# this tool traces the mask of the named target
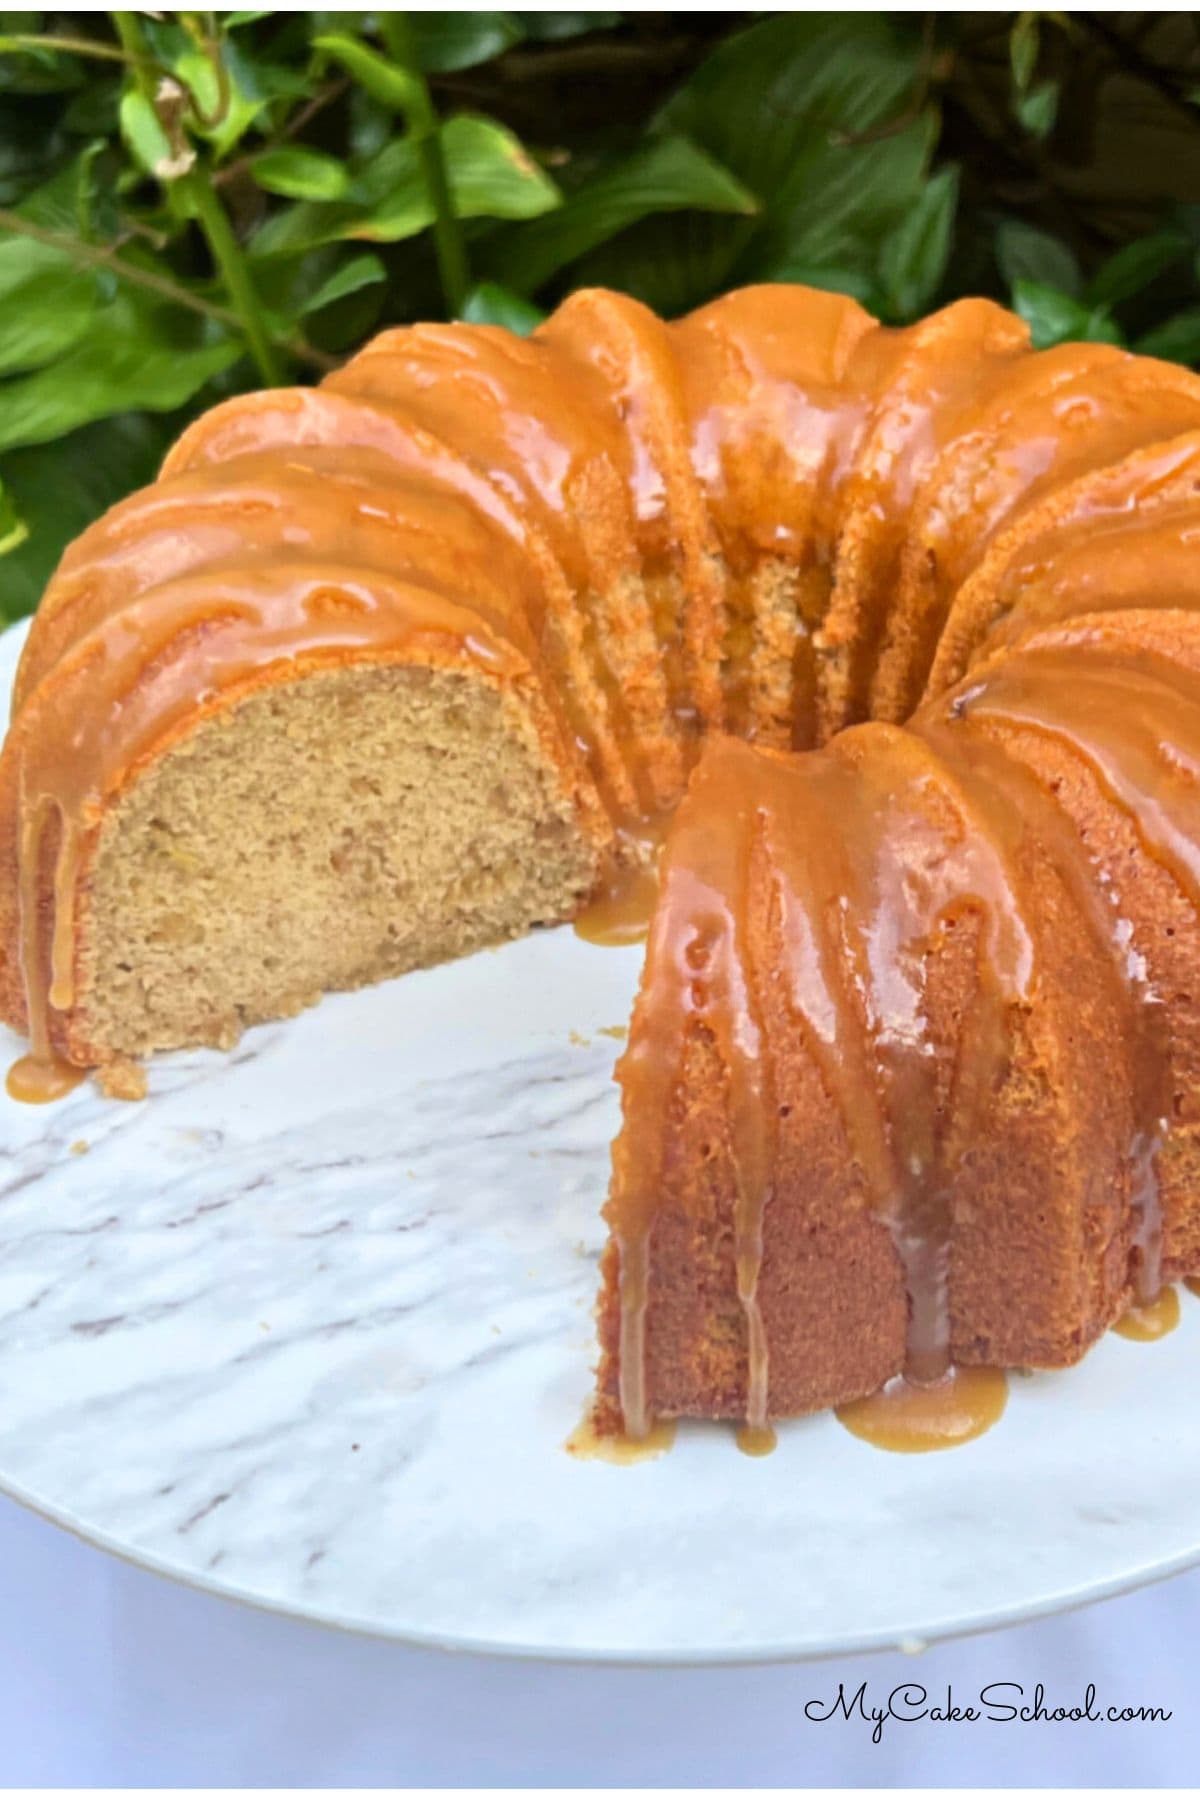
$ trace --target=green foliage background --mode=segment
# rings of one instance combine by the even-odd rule
[[[795,280],[846,291],[895,324],[969,291],[995,295],[1028,317],[1038,344],[1095,337],[1187,362],[1200,361],[1200,29],[1193,13],[243,13],[0,13],[0,620],[31,611],[64,544],[104,507],[152,476],[168,442],[195,412],[247,386],[317,379],[383,324],[455,316],[527,330],[574,285],[620,287],[673,316],[741,282]]]

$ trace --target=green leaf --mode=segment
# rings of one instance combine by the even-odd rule
[[[170,411],[187,401],[215,375],[228,368],[246,352],[242,340],[195,330],[194,321],[169,304],[151,302],[123,287],[112,303],[97,314],[86,336],[48,366],[5,383],[0,390],[0,452],[18,446],[43,443],[110,414],[135,409]]]
[[[1060,94],[1059,84],[1054,81],[1046,81],[1018,96],[1013,104],[1018,121],[1027,133],[1039,140],[1044,139],[1052,130],[1056,121]]]
[[[666,317],[676,317],[733,284],[733,270],[754,239],[756,217],[695,212],[649,215],[588,254],[571,266],[570,277],[573,286],[610,286],[638,298]],[[760,279],[805,279],[782,272],[761,274]]]
[[[576,275],[626,285],[656,306],[673,312],[698,304],[735,282],[784,279],[793,268],[840,270],[873,282],[883,242],[920,199],[936,134],[937,119],[929,106],[910,116],[920,88],[920,39],[911,26],[881,14],[784,13],[768,17],[723,42],[658,115],[658,127],[687,134],[759,199],[762,211],[748,229],[746,219],[676,216],[634,230],[592,256]]]
[[[91,325],[103,291],[95,272],[78,267],[65,253],[28,238],[3,233],[0,237],[0,376],[35,369],[53,361],[85,335]]]
[[[511,15],[527,39],[538,42],[562,42],[590,33],[614,29],[622,23],[623,15],[619,12],[537,12],[517,11]]]
[[[433,73],[446,73],[471,68],[501,54],[522,38],[523,30],[514,15],[506,12],[414,12],[411,19],[421,69]]]
[[[1010,62],[1014,83],[1019,93],[1023,93],[1029,86],[1035,70],[1039,52],[1039,20],[1037,12],[1024,12],[1019,14],[1012,27],[1009,40]]]
[[[994,240],[996,259],[1002,275],[1011,292],[1019,281],[1027,281],[1077,298],[1081,290],[1082,278],[1074,253],[1061,239],[1018,218],[1003,218],[997,226]]]
[[[920,203],[925,187],[934,131],[931,119],[920,118],[894,135],[850,147],[825,161],[810,193],[794,194],[789,187],[773,200],[768,199],[763,229],[750,256],[737,265],[736,279],[744,280],[761,275],[775,277],[783,259],[789,267],[798,262],[872,270],[877,267],[884,243]]]
[[[368,251],[351,257],[337,268],[306,297],[298,308],[298,316],[308,316],[362,289],[387,280],[387,271],[379,257]]]
[[[910,185],[906,135],[897,131],[875,141],[859,141],[910,105],[918,77],[919,50],[915,35],[901,33],[880,14],[849,15],[788,13],[774,16],[725,41],[659,114],[660,125],[689,135],[760,198],[769,214],[795,235],[811,228],[826,204],[826,182],[837,182],[842,196],[855,168],[871,169],[871,212],[885,230],[898,221],[901,212],[917,195]],[[879,180],[876,158],[904,162],[894,193]]]
[[[328,201],[343,198],[350,183],[350,171],[338,158],[304,146],[291,145],[265,150],[253,159],[252,168],[259,185],[268,191],[290,198]]]
[[[250,245],[254,258],[294,254],[327,243],[349,238],[388,243],[412,237],[433,223],[434,210],[427,191],[417,146],[406,136],[390,142],[352,182],[345,201],[331,204],[304,202],[267,221]],[[442,144],[455,212],[458,217],[531,218],[561,204],[558,189],[510,132],[490,119],[460,114],[442,128]]]
[[[137,413],[114,417],[72,433],[50,444],[8,452],[0,461],[0,476],[14,512],[26,527],[25,540],[11,547],[0,563],[0,620],[11,620],[33,611],[64,547],[112,503],[153,479],[169,441],[178,433],[181,421]]]
[[[408,115],[420,90],[413,76],[368,46],[344,35],[335,33],[314,38],[314,47],[337,60],[352,78],[363,87],[372,98],[391,111]]]
[[[959,171],[947,166],[928,180],[918,201],[884,242],[880,260],[880,275],[889,317],[899,321],[910,321],[929,307],[943,280],[950,256],[959,189]]]
[[[487,254],[488,267],[498,280],[521,292],[533,291],[556,272],[647,214],[683,209],[691,209],[748,215],[758,210],[754,196],[719,163],[686,138],[675,136],[652,140],[621,163],[600,173],[570,196],[558,210],[537,223],[499,238]]]
[[[90,146],[66,164],[48,181],[27,195],[16,209],[20,216],[31,224],[60,233],[86,234],[90,207],[89,200],[94,146]]]
[[[1133,346],[1138,353],[1191,365],[1200,362],[1200,304],[1182,310],[1142,336]]]
[[[1090,308],[1068,295],[1030,281],[1018,280],[1014,292],[1014,308],[1029,325],[1034,346],[1039,349],[1048,348],[1060,342],[1075,341],[1121,342],[1121,332],[1103,308]]]
[[[463,114],[449,120],[442,130],[443,148],[455,212],[459,218],[486,217],[508,219],[531,219],[560,206],[562,197],[556,185],[511,131],[493,120],[477,115]]]
[[[1106,260],[1088,284],[1087,299],[1093,305],[1113,307],[1133,298],[1154,282],[1160,275],[1183,259],[1188,253],[1188,242],[1179,232],[1165,231],[1131,241]]]
[[[545,317],[545,313],[522,296],[496,282],[482,282],[468,293],[461,317],[469,323],[500,325],[522,336],[529,334]]]

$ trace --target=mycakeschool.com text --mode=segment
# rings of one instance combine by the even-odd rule
[[[989,1683],[975,1694],[959,1698],[951,1686],[934,1692],[915,1682],[906,1682],[877,1697],[872,1695],[865,1680],[854,1689],[841,1682],[832,1696],[809,1699],[804,1708],[805,1718],[814,1723],[859,1721],[870,1726],[872,1742],[881,1742],[886,1725],[922,1722],[953,1724],[995,1723],[1016,1724],[1163,1724],[1172,1718],[1171,1710],[1151,1705],[1109,1703],[1100,1699],[1093,1683],[1075,1695],[1051,1696],[1040,1682],[1030,1689],[1016,1682],[1000,1681]]]

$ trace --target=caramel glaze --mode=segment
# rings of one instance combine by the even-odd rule
[[[947,435],[942,420],[955,415],[966,397],[1029,350],[1029,331],[1019,319],[991,302],[973,299],[956,302],[925,320],[898,331],[877,330],[859,340],[846,379],[863,401],[865,417],[860,440],[844,440],[834,490],[828,542],[833,589],[827,614],[813,637],[817,657],[816,742],[870,715],[870,691],[888,609],[894,601],[913,502]],[[814,739],[807,735],[796,740],[805,746]]]
[[[954,1448],[983,1434],[1001,1418],[1007,1401],[1008,1386],[1004,1371],[986,1367],[955,1368],[935,1382],[919,1383],[902,1374],[892,1379],[878,1392],[835,1408],[837,1418],[851,1433],[878,1448],[898,1453],[918,1453]]]
[[[954,596],[1013,512],[1089,470],[1116,463],[1138,447],[1162,441],[1200,425],[1200,382],[1190,372],[1094,344],[1062,346],[1022,358],[1014,367],[983,367],[978,389],[961,408],[943,413],[944,448],[914,499],[897,597],[877,672],[875,703],[888,716],[903,716],[921,694]]]
[[[875,391],[859,392],[846,378],[856,347],[863,338],[880,334],[867,313],[841,295],[752,287],[724,297],[672,327],[681,374],[690,460],[724,573],[726,629],[716,666],[723,668],[726,726],[741,735],[772,742],[771,719],[759,716],[752,691],[755,668],[754,576],[767,561],[790,571],[794,580],[793,644],[778,651],[792,661],[792,720],[778,719],[774,742],[811,742],[815,728],[812,629],[826,609],[831,581],[831,526],[834,501]]]
[[[1180,1321],[1180,1303],[1177,1289],[1173,1286],[1167,1286],[1151,1299],[1134,1304],[1112,1328],[1117,1334],[1134,1341],[1147,1342],[1156,1341],[1176,1329]]]
[[[1200,495],[1200,430],[1137,449],[1114,464],[1092,469],[1064,485],[1056,485],[1037,502],[1022,504],[1009,524],[992,538],[975,569],[955,594],[930,674],[929,695],[936,695],[960,679],[973,659],[1016,640],[1032,623],[1090,612],[1159,603],[1160,571],[1148,558],[1135,568],[1136,547],[1176,508],[1187,513]],[[1109,584],[1110,562],[1093,554],[1100,540],[1120,559]],[[1180,588],[1171,604],[1187,604],[1186,589]]]
[[[659,890],[659,862],[667,820],[642,820],[636,830],[619,833],[616,852],[608,858],[599,886],[574,920],[574,931],[582,939],[598,946],[623,947],[645,942]]]
[[[625,1434],[599,1431],[590,1412],[567,1440],[565,1447],[569,1454],[581,1460],[599,1460],[622,1466],[654,1459],[670,1449],[675,1441],[676,1427],[674,1420],[660,1422],[642,1437],[633,1438]]]

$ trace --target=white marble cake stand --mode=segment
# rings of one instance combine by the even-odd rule
[[[333,998],[299,1020],[251,1032],[234,1055],[179,1054],[153,1065],[148,1103],[105,1102],[90,1085],[47,1109],[0,1101],[0,1487],[97,1543],[166,1574],[272,1608],[426,1644],[561,1657],[699,1661],[810,1656],[907,1643],[1017,1620],[1126,1589],[1200,1560],[1200,1303],[1185,1295],[1182,1328],[1154,1346],[1109,1337],[1077,1372],[1016,1380],[1006,1416],[987,1437],[950,1454],[908,1457],[875,1452],[825,1416],[783,1428],[774,1456],[746,1459],[723,1429],[683,1432],[670,1455],[626,1468],[572,1458],[562,1448],[588,1397],[599,1217],[617,1108],[609,1075],[636,981],[639,953],[593,949],[564,929],[357,996]],[[0,640],[0,680],[7,691],[18,641]],[[0,1057],[17,1053],[17,1040],[0,1030]]]

